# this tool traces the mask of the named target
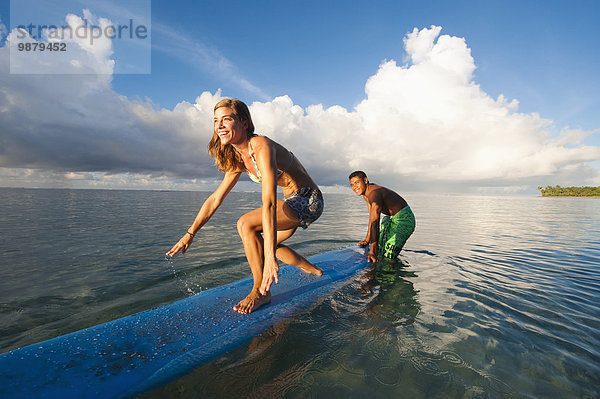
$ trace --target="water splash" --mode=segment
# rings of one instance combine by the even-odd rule
[[[185,277],[185,275],[177,271],[175,264],[174,257],[165,255],[165,259],[164,259],[172,273],[177,282],[178,286],[189,295],[194,295],[201,291],[202,291],[202,287],[198,285],[193,286]]]

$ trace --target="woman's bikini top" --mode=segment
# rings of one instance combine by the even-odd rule
[[[253,149],[251,144],[249,143],[250,148],[252,152],[250,154],[255,169],[258,175],[255,175],[247,169],[247,173],[251,180],[257,183],[262,183],[262,177],[258,168],[256,162]],[[283,170],[277,169],[277,180],[283,174],[285,170]],[[290,163],[288,166],[288,169],[291,165],[293,161],[294,155],[291,151],[290,153],[291,157],[292,157]]]

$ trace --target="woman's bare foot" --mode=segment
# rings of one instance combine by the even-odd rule
[[[290,248],[280,243],[277,248],[276,253],[277,258],[288,265],[292,265],[299,268],[305,272],[311,274],[319,276],[323,274],[323,270],[318,267],[296,252]]]
[[[265,295],[261,295],[258,290],[253,290],[247,297],[240,301],[237,305],[232,309],[242,314],[248,314],[271,301],[271,293],[267,292]]]
[[[323,274],[323,270],[309,261],[306,260],[302,262],[297,266],[306,273],[317,275],[320,276]]]

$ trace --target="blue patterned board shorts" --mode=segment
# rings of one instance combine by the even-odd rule
[[[320,217],[323,211],[324,205],[323,197],[321,192],[318,188],[304,187],[296,192],[284,198],[284,202],[293,210],[298,214],[300,226],[305,229],[312,223]]]

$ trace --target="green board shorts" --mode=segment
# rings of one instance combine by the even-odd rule
[[[408,205],[394,215],[390,216],[384,215],[380,220],[380,233],[378,245],[378,249],[379,254],[387,258],[394,259],[397,257],[404,245],[415,229],[416,224],[414,214]]]

